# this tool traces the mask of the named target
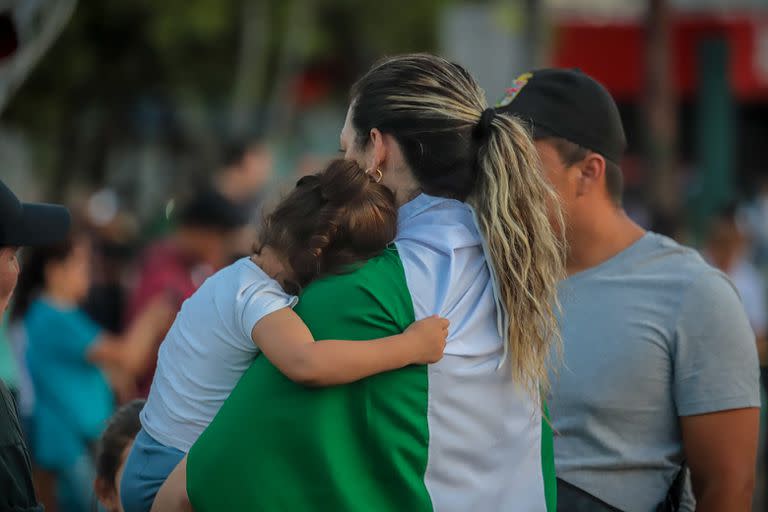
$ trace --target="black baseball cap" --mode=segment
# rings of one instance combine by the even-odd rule
[[[4,183],[0,180],[0,247],[16,247],[54,244],[66,238],[70,224],[70,215],[67,209],[62,206],[47,204],[22,203]]]
[[[599,154],[615,163],[619,163],[626,149],[626,138],[616,103],[603,86],[585,73],[575,69],[547,68],[525,73],[516,79],[496,107],[498,112],[512,114],[531,125],[535,135],[537,127]]]

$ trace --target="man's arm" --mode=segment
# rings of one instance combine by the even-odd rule
[[[759,420],[759,408],[746,408],[685,417],[681,417],[680,422],[687,463],[690,469],[693,488],[697,501],[697,512],[721,511],[746,512],[751,510],[755,478],[756,456],[758,444]]]
[[[679,316],[674,351],[674,392],[685,454],[690,470],[698,511],[750,511],[754,485],[760,406],[758,361],[754,335],[741,302],[734,288],[722,274],[713,271],[702,274],[686,292]]]

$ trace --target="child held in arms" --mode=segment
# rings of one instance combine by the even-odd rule
[[[160,349],[158,364],[147,403],[141,414],[141,429],[131,450],[122,479],[120,498],[126,512],[148,512],[160,487],[214,417],[243,374],[260,351],[290,380],[310,386],[329,386],[343,384],[408,365],[433,363],[442,358],[449,321],[433,316],[415,323],[401,335],[365,342],[332,340],[316,341],[306,326],[292,309],[297,302],[296,293],[318,277],[350,270],[385,250],[396,236],[397,212],[391,191],[373,180],[352,161],[336,160],[320,173],[301,178],[294,189],[264,221],[255,255],[240,260],[209,278],[195,294],[185,302]]]

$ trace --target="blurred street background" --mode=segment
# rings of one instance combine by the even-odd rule
[[[147,261],[172,244],[190,268],[184,284],[169,291],[180,300],[212,271],[251,249],[253,229],[232,229],[227,237],[212,240],[187,228],[203,225],[197,214],[211,206],[203,190],[211,189],[246,209],[252,222],[300,175],[316,170],[336,154],[351,83],[379,57],[418,50],[441,54],[464,65],[479,79],[492,106],[517,76],[533,67],[578,67],[605,85],[618,101],[630,147],[622,164],[626,183],[625,208],[641,225],[701,249],[707,259],[730,275],[741,294],[759,340],[765,343],[768,309],[765,299],[768,251],[768,0],[477,0],[391,0],[383,3],[346,0],[0,0],[0,177],[23,199],[63,202],[72,209],[91,249],[91,290],[83,309],[103,328],[120,333],[142,301]],[[0,335],[0,375],[21,398],[22,416],[34,408],[34,385],[25,374],[21,336],[9,324]],[[765,510],[766,460],[762,456],[755,510]],[[118,396],[126,399],[143,394],[140,383],[137,389],[122,389]]]

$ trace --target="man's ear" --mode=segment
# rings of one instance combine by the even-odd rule
[[[605,177],[606,163],[604,157],[594,152],[590,152],[583,161],[578,164],[579,174],[577,181],[576,193],[577,197],[593,194],[597,190],[601,190],[605,188]]]

